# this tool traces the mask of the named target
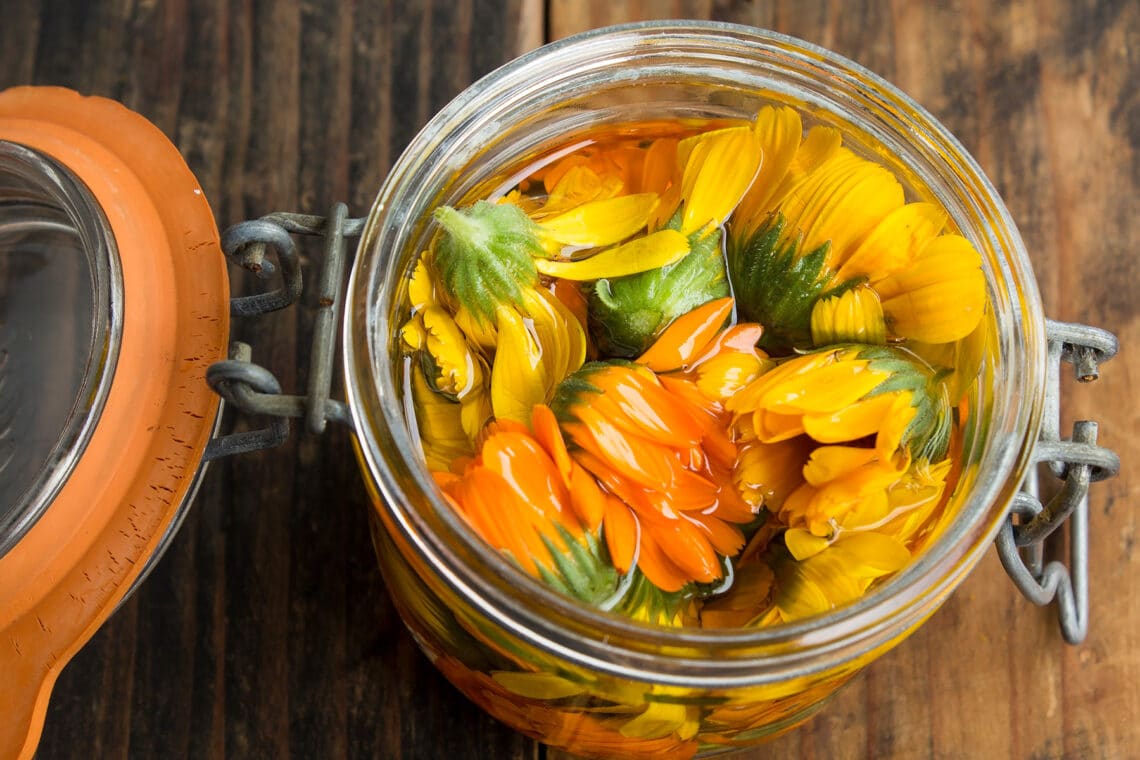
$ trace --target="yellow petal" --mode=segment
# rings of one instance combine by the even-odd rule
[[[802,469],[811,451],[811,442],[801,437],[774,444],[754,443],[742,447],[733,472],[733,480],[746,500],[753,506],[763,505],[773,512],[779,510],[786,498],[803,483]]]
[[[890,212],[904,205],[904,195],[902,187],[892,173],[880,165],[857,156],[847,149],[841,149],[834,156],[821,164],[794,187],[779,206],[793,227],[802,231],[801,252],[808,253],[826,242],[831,242],[826,267],[833,269],[843,263],[852,251]]]
[[[816,488],[821,487],[877,460],[877,452],[873,449],[848,446],[827,445],[815,449],[803,469],[804,480]]]
[[[421,316],[426,333],[424,345],[435,361],[440,374],[435,380],[438,389],[462,399],[473,387],[483,381],[481,370],[462,332],[450,315],[440,307],[435,305],[426,307]]]
[[[535,265],[539,272],[548,276],[578,281],[590,281],[599,279],[620,277],[658,268],[678,261],[689,252],[689,243],[684,235],[673,230],[665,229],[577,260],[535,259]]]
[[[790,191],[821,164],[836,155],[841,148],[842,142],[841,134],[835,128],[818,126],[811,128],[799,146],[780,184],[768,200],[769,208],[775,207],[785,199]]]
[[[795,157],[803,135],[801,118],[796,110],[786,106],[775,107],[767,106],[759,111],[753,129],[763,153],[763,160],[754,182],[734,212],[734,219],[743,224],[746,230],[753,230],[772,209],[771,201]]]
[[[876,286],[883,298],[883,308],[891,327],[898,335],[929,343],[944,343],[964,338],[974,330],[984,313],[986,298],[985,282],[980,256],[968,240],[956,235],[943,235],[930,242],[919,255],[912,266],[885,279]]]
[[[887,378],[889,374],[872,368],[867,360],[848,360],[820,367],[811,372],[792,376],[781,382],[775,382],[768,387],[759,400],[758,406],[785,414],[793,412],[812,413],[833,412],[844,408],[860,400]]]
[[[855,277],[865,276],[872,285],[909,265],[923,248],[942,230],[946,223],[947,215],[939,206],[929,203],[909,203],[889,213],[838,269],[835,279],[840,283]]]
[[[895,410],[896,398],[905,393],[908,407],[910,396],[909,392],[897,391],[890,393],[882,393],[841,408],[831,413],[806,414],[803,422],[806,433],[815,440],[827,444],[853,441],[877,433],[890,413]]]
[[[586,692],[586,687],[582,685],[549,673],[533,672],[492,671],[491,677],[510,692],[525,697],[533,699],[554,700],[578,695]]]
[[[784,537],[786,547],[795,559],[802,561],[818,554],[827,548],[831,542],[828,538],[814,535],[802,528],[791,528],[785,532]]]
[[[500,305],[496,311],[499,342],[492,367],[491,386],[492,409],[495,417],[528,423],[534,404],[545,403],[548,384],[542,349],[531,319],[526,319],[511,307]]]
[[[623,184],[620,178],[612,175],[601,176],[587,166],[577,165],[570,168],[558,179],[544,204],[532,216],[537,222],[560,214],[586,203],[615,197],[623,190]]]
[[[688,739],[695,735],[698,725],[695,709],[679,703],[668,703],[653,701],[648,703],[645,710],[639,715],[621,726],[620,733],[626,737],[640,739],[658,739],[676,734],[682,739]]]
[[[796,377],[809,374],[818,368],[833,364],[848,353],[844,351],[819,351],[792,359],[781,364],[755,380],[727,401],[726,408],[736,414],[755,410],[772,387]]]
[[[686,235],[713,226],[720,226],[733,211],[753,182],[762,161],[762,153],[756,133],[749,126],[718,131],[714,136],[695,145],[685,165],[682,180],[682,195],[684,199],[681,232]]]
[[[719,354],[701,363],[696,370],[698,386],[705,395],[713,399],[722,400],[728,399],[771,366],[771,361],[762,358],[754,352],[728,351]]]
[[[586,338],[580,322],[566,305],[549,291],[544,289],[532,289],[523,292],[525,309],[538,339],[547,378],[547,395],[553,392],[555,386],[567,376],[582,366],[586,355]]]
[[[813,305],[811,315],[811,330],[813,345],[820,346],[849,342],[879,345],[886,345],[886,325],[879,297],[871,287],[857,286],[846,291],[839,295],[821,299]]]
[[[497,331],[494,323],[489,320],[485,320],[465,307],[461,306],[455,311],[454,320],[472,344],[488,354],[494,351],[498,341]]]
[[[418,350],[424,347],[427,339],[427,333],[421,318],[417,315],[406,322],[401,328],[400,335],[405,347],[411,350]]]
[[[658,196],[653,192],[633,195],[626,195],[585,203],[563,213],[540,222],[542,235],[564,245],[590,247],[610,246],[623,240],[645,227],[658,201]]]
[[[422,253],[409,281],[408,288],[408,296],[414,312],[418,312],[427,306],[436,303],[435,287],[433,278],[426,260],[427,253]]]
[[[759,407],[753,414],[753,428],[758,440],[763,443],[776,443],[791,439],[804,433],[802,414],[784,414],[764,409]]]
[[[447,471],[455,458],[472,454],[471,443],[462,425],[460,404],[452,401],[432,390],[419,362],[411,360],[409,381],[415,417],[414,426],[418,432],[428,468],[433,471]]]

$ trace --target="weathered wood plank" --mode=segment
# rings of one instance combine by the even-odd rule
[[[322,212],[332,200],[347,198],[355,215],[365,213],[391,163],[428,117],[474,79],[538,42],[606,23],[666,17],[708,17],[769,27],[833,48],[891,79],[946,123],[981,163],[1005,199],[1022,232],[1051,315],[1117,329],[1126,349],[1094,387],[1068,387],[1067,419],[1100,418],[1102,441],[1118,450],[1126,463],[1140,456],[1136,378],[1140,377],[1138,310],[1140,167],[1140,6],[1126,0],[961,0],[933,5],[881,0],[748,3],[731,0],[367,2],[260,0],[89,3],[72,0],[31,0],[8,7],[0,32],[0,86],[31,82],[64,85],[122,100],[154,120],[182,149],[223,224],[281,208]],[[367,502],[346,435],[335,430],[323,439],[299,438],[282,450],[213,466],[182,532],[149,580],[64,671],[55,692],[39,756],[54,757],[375,757],[534,758],[541,751],[470,706],[419,656],[386,598],[367,537]],[[1140,577],[1136,544],[1135,475],[1127,467],[1120,478],[1098,488],[1092,503],[1092,631],[1084,647],[1064,648],[1051,611],[1038,610],[1017,596],[991,553],[947,605],[910,639],[874,665],[808,726],[743,756],[751,758],[1124,758],[1140,754]],[[307,312],[234,325],[290,388],[302,387]]]

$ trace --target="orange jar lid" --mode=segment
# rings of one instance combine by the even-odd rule
[[[0,92],[0,481],[0,674],[0,756],[31,757],[38,741],[49,692],[62,667],[111,614],[160,551],[188,503],[203,467],[201,459],[217,422],[219,403],[204,381],[207,365],[224,358],[228,332],[228,282],[214,217],[197,182],[175,147],[153,124],[115,102],[58,88],[24,87]]]

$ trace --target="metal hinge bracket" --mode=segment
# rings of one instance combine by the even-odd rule
[[[346,239],[360,235],[364,219],[348,218],[346,205],[337,202],[326,217],[279,212],[233,225],[221,237],[222,252],[248,271],[266,279],[279,269],[283,285],[275,290],[231,299],[231,315],[237,317],[259,316],[294,305],[302,293],[302,277],[294,234],[321,236],[325,238],[324,255],[317,278],[318,303],[312,339],[307,394],[303,395],[283,395],[280,383],[270,371],[252,362],[250,345],[236,341],[230,345],[229,359],[211,364],[205,377],[211,388],[230,405],[247,414],[272,418],[267,428],[226,435],[212,440],[206,450],[205,460],[276,447],[289,437],[289,417],[305,417],[308,431],[321,434],[330,420],[352,427],[351,418],[344,403],[330,398],[336,342],[347,259]]]
[[[1114,356],[1118,347],[1116,337],[1106,331],[1084,325],[1047,321],[1048,346],[1045,407],[1041,434],[1033,453],[1034,462],[995,541],[1001,562],[1019,590],[1037,605],[1047,605],[1056,600],[1062,636],[1070,645],[1083,642],[1088,630],[1088,492],[1090,483],[1117,475],[1120,464],[1115,452],[1097,445],[1098,423],[1088,420],[1075,421],[1071,439],[1060,439],[1060,366],[1063,360],[1072,364],[1078,381],[1087,383],[1098,378],[1098,365]],[[1044,540],[1069,521],[1069,566],[1059,561],[1044,562]],[[1047,465],[1062,485],[1045,505],[1039,499],[1038,465]]]

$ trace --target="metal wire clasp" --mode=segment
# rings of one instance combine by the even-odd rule
[[[247,414],[271,417],[269,427],[213,438],[205,451],[205,460],[276,447],[289,436],[289,417],[305,417],[310,432],[323,433],[328,420],[352,426],[345,404],[330,398],[336,339],[347,258],[345,239],[361,234],[364,219],[348,218],[346,205],[337,202],[326,217],[287,213],[277,213],[233,225],[221,236],[222,251],[247,270],[267,279],[279,268],[283,285],[273,291],[230,299],[232,316],[259,316],[288,307],[297,301],[304,287],[293,234],[324,236],[325,242],[324,256],[317,279],[318,301],[310,354],[310,370],[306,395],[284,395],[279,382],[270,371],[252,362],[250,345],[235,341],[231,346],[228,359],[209,366],[205,380],[228,403]]]
[[[1072,438],[1060,440],[1060,362],[1072,363],[1078,382],[1089,382],[1098,378],[1098,365],[1114,356],[1118,347],[1116,337],[1107,331],[1083,325],[1050,321],[1046,323],[1048,343],[1045,408],[1041,435],[1034,451],[1034,465],[1048,465],[1053,474],[1063,482],[1055,494],[1045,505],[1039,499],[1037,467],[1032,467],[998,535],[996,545],[1002,565],[1023,594],[1037,605],[1046,605],[1056,599],[1062,636],[1069,644],[1078,644],[1086,637],[1088,625],[1088,491],[1090,483],[1117,475],[1120,464],[1115,452],[1097,445],[1098,423],[1085,420],[1074,422]],[[1068,519],[1070,527],[1068,568],[1061,561],[1044,562],[1044,541]]]

